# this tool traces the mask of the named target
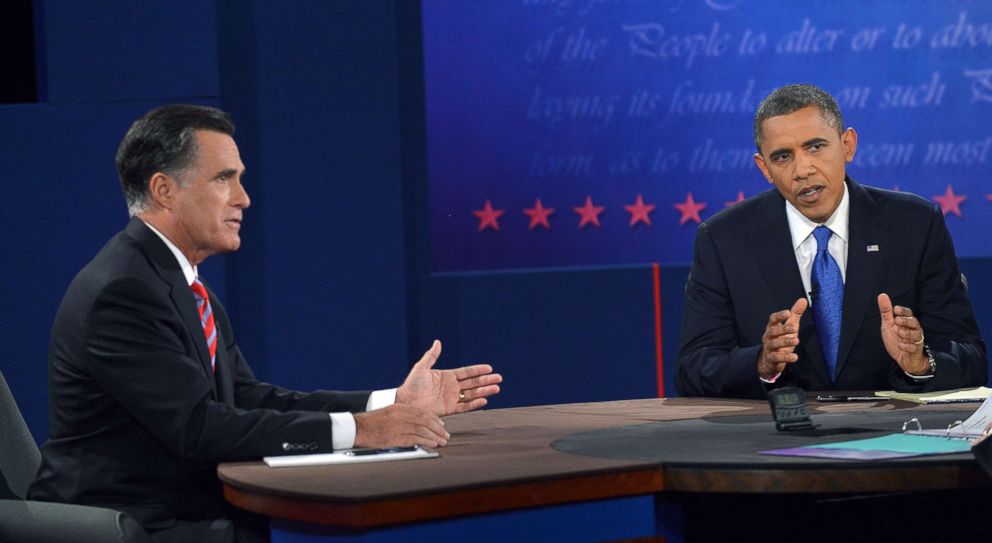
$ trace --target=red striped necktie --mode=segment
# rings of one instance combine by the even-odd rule
[[[208,294],[204,286],[197,277],[195,278],[191,286],[204,332],[211,359],[211,367],[213,372],[216,372],[216,365],[217,333]]]

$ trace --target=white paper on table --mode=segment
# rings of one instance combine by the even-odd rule
[[[972,439],[982,437],[984,431],[992,422],[992,396],[984,401],[976,411],[960,424],[947,429],[931,429],[907,431],[906,433],[913,434]]]
[[[425,458],[435,458],[439,456],[438,452],[418,447],[417,449],[412,451],[386,452],[358,456],[347,453],[350,451],[340,451],[329,453],[302,455],[274,456],[262,458],[268,466],[273,468],[341,464],[349,464],[409,460]]]

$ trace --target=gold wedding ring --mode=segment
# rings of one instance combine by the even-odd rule
[[[464,401],[466,398],[464,391],[459,391],[459,399],[460,401]]]
[[[921,337],[919,341],[913,343],[917,344],[915,345],[920,345],[924,343],[925,337],[921,332]]]

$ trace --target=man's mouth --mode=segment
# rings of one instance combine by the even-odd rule
[[[797,198],[801,201],[807,203],[815,203],[818,199],[824,188],[822,185],[813,185],[803,189],[797,193]]]

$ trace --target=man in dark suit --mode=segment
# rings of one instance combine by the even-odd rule
[[[984,385],[987,377],[986,354],[942,213],[931,203],[916,196],[859,185],[846,175],[846,164],[854,159],[858,137],[853,128],[844,129],[838,105],[825,91],[809,85],[790,85],[773,91],[761,104],[754,119],[755,164],[775,188],[716,214],[698,227],[681,331],[677,386],[682,395],[764,398],[769,387],[791,385],[810,390],[877,390],[927,391]]]
[[[243,358],[224,307],[196,275],[197,265],[213,254],[239,249],[241,217],[251,202],[240,180],[245,169],[233,138],[234,127],[226,113],[201,106],[168,106],[153,110],[134,123],[118,148],[117,166],[132,219],[76,277],[68,289],[54,321],[49,357],[50,440],[42,447],[42,466],[29,494],[34,499],[110,507],[133,514],[157,541],[250,541],[266,539],[265,525],[225,506],[215,472],[218,462],[259,459],[267,455],[326,452],[347,447],[444,446],[449,438],[439,417],[480,408],[499,388],[500,377],[487,364],[442,371],[432,368],[442,349],[436,340],[398,389],[369,392],[295,392],[257,381]]]

